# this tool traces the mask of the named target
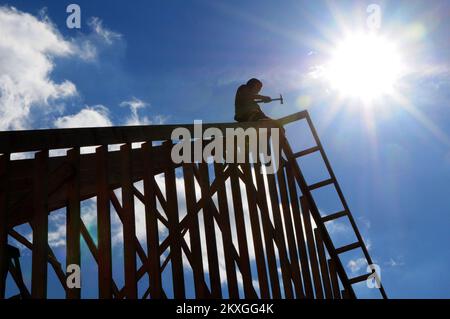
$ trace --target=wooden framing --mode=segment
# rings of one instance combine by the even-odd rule
[[[172,147],[176,141],[171,140],[171,132],[180,125],[148,126],[0,132],[0,260],[8,260],[8,235],[32,250],[31,298],[47,298],[47,263],[53,267],[64,289],[66,298],[80,299],[83,289],[70,289],[64,285],[66,276],[48,241],[49,214],[58,209],[66,207],[66,266],[81,263],[82,253],[79,240],[84,239],[98,267],[98,298],[232,298],[356,298],[352,285],[359,278],[349,278],[339,258],[343,248],[335,249],[324,223],[345,216],[351,216],[348,206],[344,205],[345,211],[322,218],[310,191],[325,185],[335,185],[340,198],[345,201],[307,112],[303,111],[273,122],[204,124],[203,129],[214,127],[225,133],[227,128],[276,127],[300,120],[307,120],[318,143],[316,147],[294,153],[282,135],[280,142],[283,164],[276,174],[266,174],[262,163],[233,163],[215,162],[174,163],[171,158]],[[330,173],[330,179],[311,185],[306,184],[296,158],[320,151]],[[92,234],[81,218],[82,201],[96,197],[96,234]],[[20,264],[6,262],[0,265],[0,300],[8,295],[5,277],[7,272],[20,279]],[[123,236],[123,254],[118,254],[113,245],[111,207],[117,212]],[[144,207],[145,225],[144,239],[136,229],[137,207],[134,201],[141,201]],[[123,258],[124,287],[118,287],[112,270],[116,258]],[[29,222],[33,231],[32,242],[12,228]],[[36,152],[33,159],[9,160],[11,152]],[[359,241],[347,249],[362,248],[366,257],[366,249],[352,217],[351,223]],[[49,150],[68,148],[67,156],[49,157]],[[144,295],[137,295],[141,280],[149,281]],[[189,272],[193,275],[193,296],[186,285]],[[81,147],[96,146],[95,153],[84,154]],[[110,150],[112,144],[121,144],[119,150]],[[166,290],[165,281],[171,281],[171,289]],[[134,185],[141,180],[143,184],[142,190]],[[193,132],[193,125],[181,125]],[[144,143],[136,148],[132,145],[139,142]],[[172,271],[164,271],[169,264]],[[22,292],[29,289],[21,285]],[[140,245],[143,238],[147,245]]]

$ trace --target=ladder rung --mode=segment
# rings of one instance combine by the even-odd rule
[[[316,146],[309,148],[299,152],[293,154],[293,157],[296,158],[310,154],[320,150],[321,149],[317,146]]]
[[[308,190],[313,190],[321,187],[326,186],[335,182],[334,181],[333,179],[328,179],[311,185],[307,187],[310,189]]]
[[[361,247],[360,243],[359,242],[355,242],[355,243],[350,244],[336,249],[336,253],[339,254]]]
[[[346,210],[340,212],[328,215],[321,218],[323,223],[346,216],[348,214]]]
[[[352,285],[363,281],[367,280],[372,273],[369,273],[365,274],[349,279],[349,283]]]

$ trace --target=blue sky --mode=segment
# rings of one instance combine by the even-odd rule
[[[449,199],[450,163],[450,93],[449,1],[341,1],[337,2],[301,1],[132,1],[75,1],[81,6],[82,29],[67,29],[66,24],[68,1],[0,1],[2,25],[28,21],[28,26],[47,26],[42,29],[21,33],[20,28],[9,29],[11,37],[0,46],[0,57],[15,57],[8,65],[0,63],[0,70],[22,85],[23,89],[16,93],[4,78],[0,78],[1,130],[54,127],[168,123],[192,123],[195,118],[208,122],[232,122],[235,89],[251,77],[259,77],[264,83],[263,94],[275,96],[282,92],[286,102],[283,106],[273,103],[263,107],[267,114],[275,118],[305,109],[309,110],[329,158],[363,235],[369,241],[372,258],[382,267],[382,279],[389,296],[400,298],[450,298],[450,250],[446,244],[450,241],[450,203]],[[319,72],[336,44],[349,31],[365,29],[366,7],[372,2],[381,5],[382,17],[379,33],[387,36],[397,45],[406,68],[396,83],[396,97],[384,96],[366,108],[359,99],[343,98],[321,79]],[[300,149],[308,140],[292,128],[289,132],[294,148]],[[14,56],[15,39],[21,39],[20,43],[30,50]],[[28,71],[34,80],[30,82],[24,76]],[[7,103],[18,105],[7,109]]]

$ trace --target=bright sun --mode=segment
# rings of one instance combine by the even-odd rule
[[[382,37],[374,34],[365,34],[361,33],[349,36],[336,46],[332,54],[331,59],[326,68],[326,76],[331,86],[339,92],[344,97],[351,97],[360,99],[367,104],[385,95],[389,95],[394,93],[395,86],[401,74],[403,68],[401,59],[394,44]]]

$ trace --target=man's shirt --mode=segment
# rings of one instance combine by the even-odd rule
[[[253,96],[254,96],[251,92],[247,85],[243,84],[238,89],[236,93],[235,102],[235,119],[237,120],[240,118],[246,117],[249,114],[255,111],[262,112],[258,104],[254,101]]]

